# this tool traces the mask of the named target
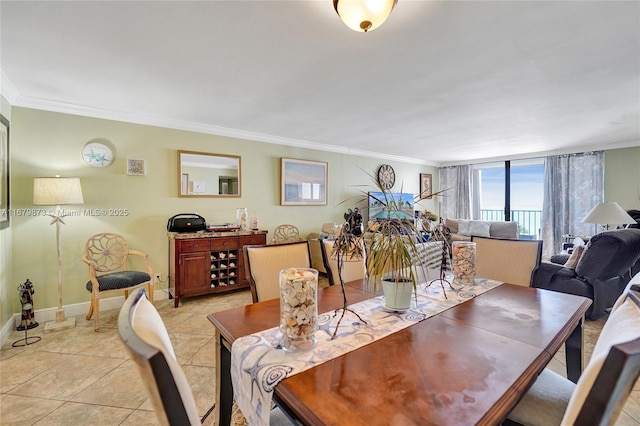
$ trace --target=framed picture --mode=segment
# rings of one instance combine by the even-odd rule
[[[432,199],[432,174],[420,173],[420,199]]]
[[[4,116],[0,115],[0,229],[8,228],[9,224],[10,215],[9,212],[9,130],[9,121]]]
[[[140,176],[146,176],[146,164],[145,160],[127,159],[127,175]]]
[[[292,159],[281,157],[281,174],[280,178],[281,190],[281,205],[327,205],[327,190],[328,164],[324,162],[305,160]]]

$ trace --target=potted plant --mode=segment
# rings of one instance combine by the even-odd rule
[[[403,210],[402,200],[396,198],[391,191],[385,189],[376,182],[378,189],[377,195],[367,194],[368,197],[375,197],[375,202],[383,207],[382,212],[377,214],[368,222],[366,231],[363,235],[365,239],[367,280],[373,281],[375,287],[381,284],[385,300],[385,307],[395,310],[404,310],[410,307],[412,294],[417,295],[417,287],[420,277],[419,271],[425,268],[417,261],[419,252],[418,245],[422,243],[422,234],[413,223],[412,216]],[[422,270],[423,277],[427,277],[426,270]]]
[[[395,310],[404,310],[410,308],[411,296],[415,295],[417,300],[417,287],[420,280],[428,277],[426,267],[420,258],[423,235],[413,223],[413,209],[409,212],[405,211],[408,206],[402,200],[397,198],[397,194],[382,186],[374,176],[368,174],[377,189],[376,193],[361,191],[365,198],[357,200],[360,204],[365,200],[371,209],[374,205],[380,212],[375,213],[369,209],[369,220],[362,234],[357,237],[357,245],[351,242],[352,234],[347,243],[338,241],[334,248],[334,255],[339,253],[346,258],[352,251],[349,246],[364,247],[366,279],[377,290],[381,285],[385,296],[385,307]],[[446,189],[431,194],[434,196],[442,194]],[[416,202],[419,197],[413,197],[411,205]],[[347,304],[345,295],[345,309]],[[438,280],[442,286],[442,280]]]

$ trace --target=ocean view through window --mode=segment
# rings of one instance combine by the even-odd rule
[[[474,219],[485,220],[505,220],[505,212],[508,206],[510,220],[519,223],[521,238],[526,239],[540,239],[544,181],[544,159],[538,159],[515,160],[506,163],[502,162],[480,164],[473,166],[473,193],[472,214]],[[509,191],[506,191],[506,185],[507,177],[510,182]]]

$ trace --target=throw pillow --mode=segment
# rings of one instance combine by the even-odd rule
[[[500,238],[518,239],[519,234],[517,222],[503,221],[491,221],[490,224],[490,233],[491,237]]]
[[[490,223],[485,221],[470,221],[469,226],[469,235],[471,236],[490,237]]]
[[[574,246],[573,251],[569,258],[565,263],[564,266],[570,268],[575,269],[579,262],[581,258],[584,251],[585,247],[584,245],[577,245],[579,246]]]
[[[459,220],[458,221],[458,234],[460,234],[466,236],[470,236],[469,230],[470,226],[470,221],[461,219]]]

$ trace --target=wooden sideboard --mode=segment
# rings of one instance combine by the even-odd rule
[[[266,244],[267,231],[236,231],[232,232],[182,233],[168,233],[169,241],[169,296],[174,298],[174,307],[178,307],[180,298],[225,292],[248,287],[249,283],[245,276],[243,249],[244,245]]]

